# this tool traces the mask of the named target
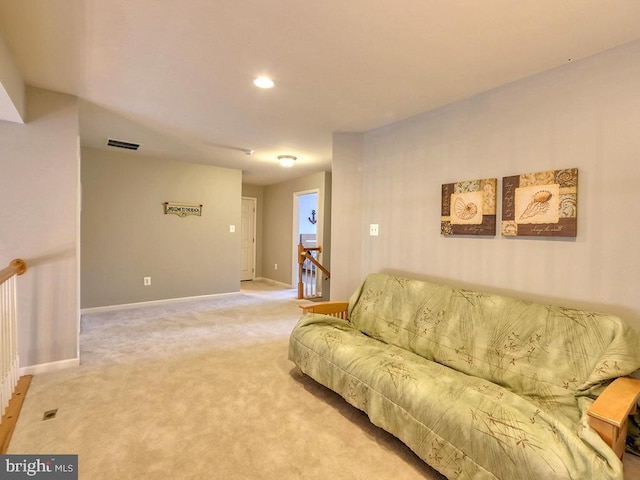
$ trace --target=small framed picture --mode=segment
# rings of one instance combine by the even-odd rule
[[[502,198],[502,222],[501,231],[503,236],[576,237],[577,233],[577,202],[578,168],[548,171],[512,176],[503,178]]]
[[[490,178],[480,180],[464,181],[442,185],[441,228],[441,235],[496,235],[496,194],[497,178]]]

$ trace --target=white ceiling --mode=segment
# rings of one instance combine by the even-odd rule
[[[138,153],[242,169],[245,182],[263,186],[318,170],[330,170],[332,133],[370,130],[614,47],[640,38],[640,0],[139,0],[0,0],[0,30],[27,84],[78,96],[81,100],[81,140],[83,145],[104,149],[107,137],[143,144]],[[272,90],[258,90],[251,81],[262,73],[271,76],[277,84]],[[293,154],[299,158],[292,170],[279,167],[275,158],[278,154]],[[252,157],[242,152],[246,149],[254,150]]]

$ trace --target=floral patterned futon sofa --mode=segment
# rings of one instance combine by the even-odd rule
[[[423,460],[450,479],[550,480],[555,479],[623,479],[622,466],[627,415],[635,411],[640,381],[625,377],[640,368],[640,338],[635,330],[614,316],[530,302],[385,274],[371,274],[347,302],[310,305],[290,335],[289,357],[305,374],[341,395],[352,405],[366,412],[373,423],[401,439]]]

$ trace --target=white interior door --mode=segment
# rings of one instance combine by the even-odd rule
[[[255,250],[256,252],[255,237],[256,209],[257,198],[242,197],[241,227],[241,281],[252,280],[255,278]]]

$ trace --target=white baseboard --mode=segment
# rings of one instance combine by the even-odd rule
[[[201,299],[211,298],[241,293],[238,291],[236,292],[231,292],[198,296],[184,297],[141,302],[97,307],[92,307],[81,309],[81,314],[98,313],[103,312],[123,310],[145,306],[162,305],[184,302]]]
[[[33,375],[46,373],[65,369],[79,366],[80,362],[79,358],[65,360],[35,365],[24,367],[19,368],[19,375]]]
[[[265,282],[274,284],[291,289],[295,288],[290,284],[285,283],[264,277],[259,277],[254,280],[259,280]]]

